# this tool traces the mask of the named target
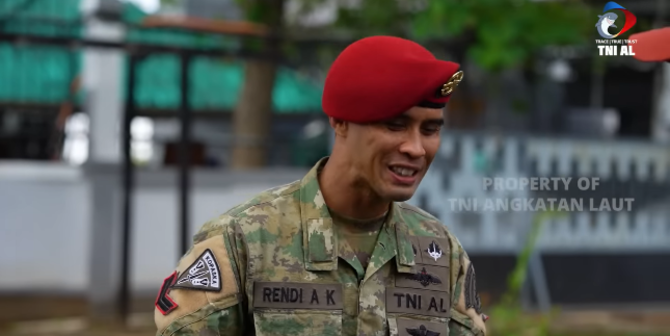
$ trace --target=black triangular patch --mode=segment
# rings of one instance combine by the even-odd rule
[[[171,288],[177,288],[207,291],[220,291],[222,287],[220,269],[218,264],[211,250],[207,249],[180,275]]]

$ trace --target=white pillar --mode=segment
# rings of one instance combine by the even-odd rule
[[[118,323],[117,309],[119,306],[122,238],[121,177],[122,149],[121,142],[121,128],[125,106],[122,96],[125,52],[121,49],[86,47],[82,49],[83,55],[82,86],[85,96],[84,108],[90,119],[88,160],[83,167],[91,189],[91,238],[90,249],[87,254],[89,265],[88,290],[89,316],[95,324]],[[122,8],[120,0],[82,0],[81,9],[82,17],[85,21],[84,38],[97,41],[120,42],[125,38],[125,28],[120,22],[114,21]]]
[[[89,161],[96,163],[109,163],[120,164],[122,155],[121,146],[121,128],[124,106],[121,95],[122,91],[123,65],[124,51],[116,49],[86,47],[83,52],[82,86],[86,97],[85,108],[90,117],[90,138]],[[91,14],[103,7],[111,7],[109,3],[118,2],[118,0],[82,0],[82,15],[85,19],[84,37],[93,40],[116,42],[123,41],[125,34],[125,28],[121,23],[102,20]]]

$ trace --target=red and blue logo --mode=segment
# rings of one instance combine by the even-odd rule
[[[622,6],[614,2],[609,2],[604,6],[603,15],[598,15],[599,19],[596,26],[598,32],[603,38],[610,39],[615,38],[624,33],[634,26],[637,20],[636,16]],[[623,26],[617,34],[611,34],[608,29],[611,27],[619,28],[614,24],[619,15],[611,11],[618,10],[623,12],[625,21]]]

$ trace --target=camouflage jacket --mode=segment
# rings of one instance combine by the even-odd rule
[[[376,335],[440,336],[453,335],[486,335],[475,287],[474,269],[460,243],[436,218],[413,206],[396,202],[381,230],[367,269],[363,270],[345,244],[338,244],[331,219],[318,186],[317,165],[302,180],[262,192],[251,200],[233,208],[218,218],[205,224],[194,238],[194,246],[183,256],[174,272],[165,280],[156,300],[155,321],[160,336],[255,335],[259,336]]]

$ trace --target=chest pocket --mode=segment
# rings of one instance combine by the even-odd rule
[[[389,336],[449,336],[449,328],[446,319],[428,319],[413,317],[389,317],[388,321],[389,323]]]
[[[314,336],[318,335],[335,336],[342,336],[342,318],[343,313],[342,284],[283,283],[279,282],[256,282],[254,286],[253,316],[256,336],[277,336],[281,335],[302,336]]]
[[[428,265],[418,265],[416,274],[400,274],[396,276],[395,287],[387,288],[386,293],[386,307],[390,336],[445,336],[449,334],[448,322],[451,316],[451,301],[449,291],[448,268]]]
[[[390,336],[448,336],[450,332],[449,327],[451,316],[451,306],[449,260],[448,253],[442,250],[448,246],[448,242],[444,238],[422,237],[410,237],[415,256],[416,264],[411,274],[395,274],[395,287],[386,289],[386,310]]]
[[[414,289],[396,287],[394,288],[387,288],[386,301],[387,317],[390,336],[445,336],[449,334],[449,329],[448,324],[450,317],[450,298],[448,292]]]

